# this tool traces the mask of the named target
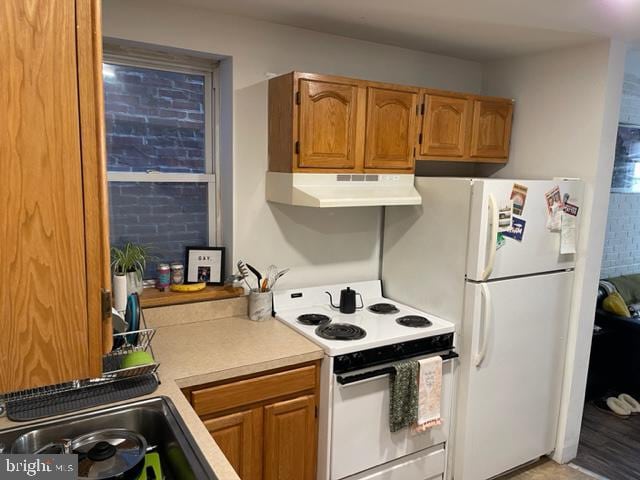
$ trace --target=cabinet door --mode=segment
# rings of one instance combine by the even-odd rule
[[[98,190],[86,191],[86,186],[99,183],[100,173],[96,165],[86,168],[83,162],[85,131],[81,132],[80,122],[86,120],[92,132],[100,124],[96,117],[86,118],[85,82],[95,85],[92,39],[99,35],[99,25],[92,26],[91,17],[99,19],[97,3],[82,0],[42,0],[6,0],[0,3],[0,102],[3,118],[0,130],[0,246],[0,276],[2,282],[0,300],[0,392],[18,390],[96,376],[100,373],[101,337],[100,291],[90,289],[95,280],[102,282],[100,269],[86,271],[105,248],[85,223],[89,216],[100,230],[106,223],[99,222],[103,213],[93,207],[101,196]],[[78,63],[89,65],[89,72],[78,71]],[[83,182],[83,176],[89,172],[94,176]],[[86,40],[88,44],[75,43]]]
[[[264,480],[311,480],[315,479],[316,442],[315,396],[310,395],[269,405],[264,408],[265,421],[264,440],[264,453],[265,457]]]
[[[484,158],[507,159],[509,152],[509,144],[510,140],[513,106],[512,102],[506,102],[478,99],[474,101],[471,145],[470,156],[478,158]]]
[[[262,407],[251,410],[240,412],[217,418],[206,420],[204,424],[238,475],[243,480],[259,480],[262,476]]]
[[[378,169],[411,170],[414,166],[414,158],[413,153],[416,131],[416,115],[417,93],[369,87],[367,91],[367,109],[365,159],[365,169]]]
[[[420,155],[428,156],[461,157],[465,156],[465,148],[471,113],[471,102],[466,98],[462,97],[425,94],[425,113],[423,118],[422,135],[422,141],[420,145]]]
[[[354,85],[342,84],[302,79],[300,83],[299,140],[298,167],[302,169],[307,168],[315,168],[336,170],[352,170],[357,168],[356,150],[358,94],[358,87]]]

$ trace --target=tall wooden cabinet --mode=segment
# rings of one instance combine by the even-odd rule
[[[0,5],[0,106],[2,118],[0,133],[0,274],[0,393],[97,376],[101,374],[103,293],[110,289],[109,269],[102,97],[100,16],[98,0],[4,0]]]
[[[316,473],[318,383],[319,363],[313,363],[265,373],[208,386],[195,387],[185,392],[191,403],[218,445],[242,480],[314,480]]]

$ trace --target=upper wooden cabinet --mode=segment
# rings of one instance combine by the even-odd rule
[[[513,106],[513,100],[506,99],[449,93],[437,93],[429,90],[424,93],[422,128],[418,138],[417,160],[435,160],[498,163],[506,163],[508,158]]]
[[[300,169],[311,168],[356,169],[356,135],[357,131],[358,91],[357,85],[351,85],[309,80],[300,80],[299,107],[299,142],[298,165]]]
[[[507,163],[513,106],[513,100],[317,74],[293,72],[269,80],[269,170],[273,172],[338,173],[414,173],[416,160],[432,160]]]
[[[98,0],[4,0],[0,6],[0,102],[4,118],[0,132],[0,226],[0,275],[3,279],[0,300],[0,393],[93,377],[101,375],[103,293],[110,288],[109,269],[102,97],[100,16]]]
[[[365,160],[364,165],[366,170],[405,170],[412,171],[414,167],[414,146],[416,127],[416,114],[417,96],[416,92],[370,87],[367,90],[367,108],[365,146]]]
[[[513,109],[513,103],[509,101],[478,99],[474,100],[473,117],[473,124],[471,138],[470,156],[474,158],[485,158],[504,159],[508,159]]]
[[[269,170],[274,172],[327,173],[391,172],[412,173],[414,165],[414,149],[416,134],[416,120],[417,88],[368,82],[361,80],[325,75],[292,72],[269,80]]]
[[[418,148],[420,157],[464,157],[467,149],[467,142],[469,129],[471,122],[471,115],[472,105],[471,100],[463,96],[441,95],[424,93],[424,112],[422,120],[422,129]]]

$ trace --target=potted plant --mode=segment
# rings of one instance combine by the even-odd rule
[[[149,253],[149,248],[143,245],[139,245],[128,242],[121,248],[115,247],[111,247],[111,264],[114,275],[114,283],[121,281],[116,277],[126,277],[127,289],[127,295],[136,292],[141,295],[143,289],[143,275],[147,262],[151,257]]]

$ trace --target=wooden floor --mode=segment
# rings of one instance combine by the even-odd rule
[[[605,412],[588,403],[584,411],[578,456],[572,463],[612,480],[640,480],[640,415],[636,415],[626,419],[620,418]]]

